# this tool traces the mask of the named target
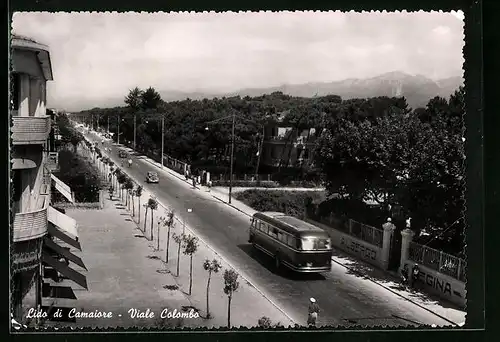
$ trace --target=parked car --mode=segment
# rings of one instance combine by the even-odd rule
[[[159,181],[158,174],[155,172],[148,172],[146,178],[146,182],[149,183],[159,183]]]
[[[122,150],[120,151],[119,152],[119,157],[122,158],[127,158],[128,156],[126,152]]]

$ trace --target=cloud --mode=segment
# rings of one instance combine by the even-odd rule
[[[26,35],[50,46],[55,80],[50,82],[48,91],[56,106],[85,101],[97,105],[110,98],[121,99],[130,88],[152,86],[162,90],[170,89],[186,91],[203,90],[209,92],[230,91],[250,87],[264,87],[290,83],[323,82],[351,78],[369,77],[395,70],[441,78],[453,76],[462,68],[463,24],[459,12],[447,13],[432,12],[398,13],[369,13],[317,12],[298,12],[210,13],[179,13],[175,14],[155,13],[16,13],[13,18],[13,30],[19,34]]]

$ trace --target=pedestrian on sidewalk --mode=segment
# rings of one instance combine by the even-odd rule
[[[308,309],[308,316],[307,325],[316,327],[316,324],[318,316],[320,310],[318,305],[316,302],[315,298],[310,298],[310,303]]]

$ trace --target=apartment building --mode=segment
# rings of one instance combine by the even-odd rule
[[[11,41],[11,143],[10,147],[11,161],[11,240],[11,293],[12,315],[22,322],[22,300],[34,287],[36,307],[40,309],[51,306],[61,293],[66,293],[65,298],[76,298],[70,286],[59,286],[62,279],[67,279],[87,289],[86,276],[70,267],[70,261],[85,269],[82,260],[71,252],[73,248],[81,250],[76,221],[51,206],[51,195],[52,189],[61,193],[68,201],[73,202],[72,190],[51,172],[57,169],[57,152],[53,150],[54,140],[51,117],[54,113],[46,109],[47,81],[53,81],[51,60],[48,47],[28,38],[14,35]]]
[[[264,137],[262,149],[261,163],[266,166],[277,167],[281,164],[282,167],[300,167],[312,164],[312,152],[314,148],[316,137],[314,128],[298,130],[291,127],[287,127],[278,121],[264,128]]]

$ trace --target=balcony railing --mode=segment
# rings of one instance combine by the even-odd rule
[[[49,189],[48,185],[44,184],[41,187],[40,193],[34,208],[26,212],[16,213],[14,218],[13,227],[13,238],[14,242],[17,242],[35,239],[41,237],[47,233],[48,219],[47,209],[49,205]]]
[[[45,143],[48,138],[51,128],[51,123],[50,116],[13,116],[13,124],[11,128],[13,144],[18,145],[26,145],[41,144]]]

